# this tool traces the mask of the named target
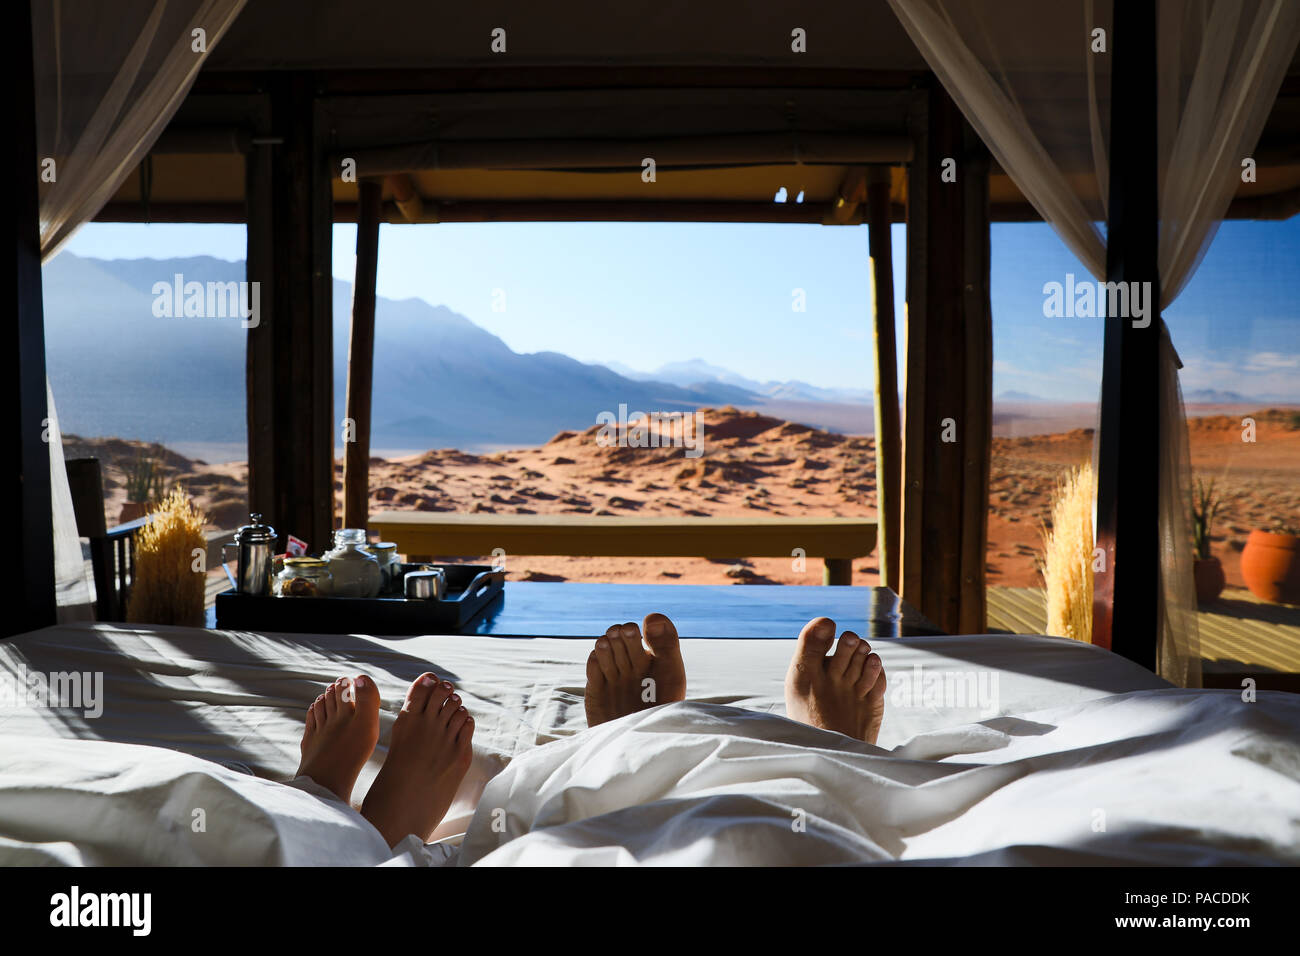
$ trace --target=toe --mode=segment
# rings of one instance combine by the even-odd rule
[[[659,613],[651,613],[644,618],[642,629],[646,643],[657,658],[678,651],[680,646],[678,635],[673,623],[666,615]]]
[[[594,648],[587,659],[586,668],[586,675],[587,685],[589,689],[594,689],[603,687],[606,681],[604,674],[601,668],[599,658]]]
[[[795,653],[795,662],[802,669],[811,673],[823,666],[824,659],[831,646],[835,632],[835,622],[828,618],[820,617],[811,621],[803,627],[798,638]]]
[[[845,637],[852,637],[856,639],[851,658],[844,674],[845,683],[856,684],[862,673],[863,668],[871,649],[869,644],[854,632],[846,632]]]
[[[358,675],[351,683],[351,692],[354,704],[358,712],[370,713],[378,711],[381,702],[379,690],[375,682],[366,675]]]
[[[876,653],[866,655],[860,675],[855,684],[855,694],[860,698],[866,697],[872,690],[878,682],[882,682],[883,668],[881,660]]]
[[[627,675],[633,672],[626,645],[622,635],[622,626],[614,625],[606,632],[606,639],[610,647],[617,671],[621,675]]]
[[[408,690],[402,710],[420,714],[425,710],[429,702],[441,688],[438,678],[429,671],[417,677]]]
[[[305,725],[307,733],[312,733],[317,729],[316,706],[314,702],[308,708],[305,720]]]
[[[644,671],[649,658],[642,641],[641,629],[634,623],[623,624],[622,631],[623,639],[630,663],[635,673],[640,673]]]
[[[845,632],[839,638],[833,655],[827,667],[827,672],[837,678],[844,678],[849,671],[854,658],[855,652],[860,643],[860,639],[853,632]]]
[[[326,719],[332,718],[339,711],[339,692],[337,683],[333,683],[327,688],[323,696],[324,698],[323,705]]]
[[[454,716],[462,707],[462,701],[458,694],[452,694],[445,702],[434,718],[441,726],[446,727]]]
[[[458,746],[468,750],[470,747],[475,725],[473,717],[467,714],[465,720],[456,737]]]
[[[468,720],[469,716],[467,709],[463,706],[458,705],[454,707],[450,703],[443,709],[452,711],[448,716],[446,727],[447,733],[454,738],[460,731]]]
[[[614,682],[617,678],[618,671],[615,662],[613,649],[611,640],[607,637],[597,639],[593,653],[596,658],[602,674],[607,682]]]

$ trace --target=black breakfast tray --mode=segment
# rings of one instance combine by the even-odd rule
[[[250,596],[230,590],[215,595],[216,628],[298,633],[401,635],[456,632],[482,612],[503,592],[505,572],[485,565],[432,565],[442,568],[446,576],[446,594],[443,600],[408,599],[401,596],[383,596],[374,598]],[[430,565],[405,565],[404,569],[426,567]]]

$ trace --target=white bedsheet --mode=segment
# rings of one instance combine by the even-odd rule
[[[1245,703],[1233,691],[1140,691],[923,734],[891,752],[776,717],[706,704],[672,704],[623,719],[522,756],[488,784],[461,850],[460,863],[489,865],[757,865],[895,862],[1108,862],[1238,864],[1300,861],[1300,697],[1272,693],[1265,702]]]
[[[588,642],[428,636],[414,638],[322,637],[79,625],[52,628],[0,643],[0,676],[12,682],[29,675],[74,671],[103,674],[103,714],[93,718],[79,710],[56,710],[19,701],[0,709],[0,739],[5,761],[27,761],[28,778],[0,777],[0,862],[60,846],[54,858],[71,862],[137,859],[128,843],[142,840],[123,826],[117,839],[105,828],[73,826],[77,814],[93,821],[78,801],[118,793],[122,819],[134,819],[129,807],[143,798],[115,780],[123,766],[149,768],[150,787],[167,778],[209,774],[229,805],[249,806],[222,819],[261,821],[247,827],[264,835],[248,862],[313,862],[328,844],[315,843],[316,822],[336,845],[342,838],[328,828],[356,828],[357,847],[344,862],[372,862],[374,832],[355,813],[336,804],[318,819],[316,797],[201,761],[139,748],[120,758],[115,747],[41,746],[41,742],[79,738],[168,748],[274,780],[286,780],[295,771],[303,710],[325,683],[342,674],[366,672],[376,679],[385,698],[380,745],[353,795],[359,801],[383,758],[393,718],[406,684],[426,668],[454,681],[476,717],[475,763],[439,836],[464,832],[487,783],[513,762],[509,772],[491,783],[486,806],[503,787],[532,786],[535,799],[544,798],[530,768],[570,759],[575,735],[584,727],[581,694]],[[898,782],[863,783],[862,769],[885,761],[905,775],[927,770],[945,778],[969,773],[934,763],[936,740],[998,741],[961,759],[998,765],[1036,741],[1071,742],[1055,758],[1053,774],[1076,762],[1068,787],[1077,789],[1106,734],[1122,734],[1131,715],[1108,722],[1082,706],[1117,695],[1165,687],[1157,678],[1102,650],[1053,638],[982,636],[875,642],[893,682],[880,743],[892,756],[873,751],[836,759],[848,775],[822,792],[836,805],[848,806],[861,827],[863,810],[848,797]],[[771,716],[783,714],[780,688],[792,641],[684,641],[691,699],[746,708],[749,717],[727,708],[676,705],[584,734],[582,739],[620,733],[658,753],[656,772],[675,772],[682,781],[699,778],[670,769],[684,733],[701,740],[700,722],[717,729],[717,713],[730,714],[739,728],[756,728],[757,736],[732,728],[710,746],[745,760],[719,762],[740,769],[757,758],[745,748],[786,747],[780,735],[817,733]],[[862,830],[889,857],[974,855],[1014,844],[963,830],[966,820],[988,831],[988,794],[975,800],[936,785],[916,788],[923,804],[939,791],[954,802],[934,811],[955,829],[910,832],[906,844],[882,842],[875,830]],[[1170,747],[1179,734],[1221,740],[1201,727],[1226,715],[1164,701],[1240,699],[1217,692],[1190,694],[1165,690],[1151,696],[1152,720],[1182,727],[1173,737],[1142,735],[1127,743],[1138,763]],[[1263,695],[1249,718],[1274,722],[1271,737],[1258,726],[1239,726],[1240,736],[1277,767],[1294,767],[1300,728],[1282,695]],[[499,862],[515,852],[537,859],[542,841],[533,833],[508,854],[481,807],[467,839],[465,861]],[[1068,715],[1057,733],[1026,737],[997,724],[997,716],[1031,714],[1049,707]],[[958,707],[928,692],[941,687],[944,675],[976,678],[992,707]],[[23,788],[44,778],[70,799],[47,793],[51,830],[32,830],[32,804],[23,802]],[[669,855],[633,842],[605,846],[602,858],[665,860]],[[556,849],[557,859],[585,861],[591,826],[583,815],[570,821],[581,847]],[[603,801],[626,790],[618,764],[589,763],[588,774],[608,773],[611,783],[595,787]],[[1276,825],[1265,850],[1254,844],[1232,852],[1285,856],[1295,839]],[[529,828],[543,805],[514,800],[507,809],[515,834]],[[1273,769],[1263,776],[1265,803],[1294,783],[1295,773]],[[1202,779],[1189,750],[1170,769]],[[781,759],[789,766],[821,765],[807,753],[790,751]],[[770,796],[765,804],[787,828],[790,807]],[[1065,830],[1045,826],[1042,839],[1060,848]],[[599,818],[633,811],[598,801]],[[174,862],[207,860],[189,845]],[[1011,763],[1020,776],[1041,754]],[[547,790],[546,820],[554,820],[555,794]],[[971,744],[941,743],[951,754],[971,750]],[[832,735],[815,734],[843,746],[865,748]],[[100,830],[120,847],[93,843]],[[283,812],[305,826],[278,826]],[[1010,770],[978,770],[981,781]],[[731,854],[722,840],[706,853]],[[288,807],[264,802],[273,790]],[[1215,759],[1235,766],[1246,758],[1219,756]],[[982,719],[983,728],[948,731]],[[775,778],[784,788],[792,778],[784,771]],[[1010,792],[1032,793],[1022,780]],[[687,855],[710,845],[694,840]],[[883,858],[855,851],[858,861]],[[813,814],[811,822],[839,820]],[[636,798],[655,805],[653,793]],[[401,858],[421,862],[418,851]],[[656,751],[650,741],[672,744]],[[943,841],[926,846],[937,832]],[[52,766],[42,778],[41,761]],[[70,835],[58,836],[65,821]]]

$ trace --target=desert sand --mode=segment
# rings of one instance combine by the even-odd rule
[[[580,432],[562,432],[540,447],[478,455],[446,448],[404,458],[371,460],[371,509],[510,514],[570,513],[604,515],[810,515],[875,516],[874,439],[824,431],[756,412],[728,408],[704,410],[704,455],[690,460],[680,448],[600,447],[595,426]],[[1287,409],[1212,415],[1210,408],[1189,421],[1193,470],[1198,477],[1214,479],[1226,498],[1214,527],[1214,552],[1224,563],[1230,586],[1242,586],[1239,554],[1252,528],[1300,524],[1300,413]],[[1092,429],[1075,428],[1054,434],[1003,436],[994,438],[989,513],[988,582],[993,585],[1034,586],[1041,584],[1037,560],[1053,487],[1063,472],[1091,456]],[[813,585],[822,582],[820,562],[812,559],[801,573],[784,558],[726,560],[603,558],[508,555],[506,564],[510,579],[712,584],[776,583]],[[108,523],[116,523],[125,497],[125,472],[141,453],[153,457],[163,465],[168,481],[183,484],[208,516],[210,528],[231,529],[246,521],[246,464],[209,465],[158,446],[116,439],[84,439],[66,436],[67,455],[98,455],[104,467]],[[877,584],[879,570],[874,556],[854,562],[854,584]],[[1255,442],[1242,442],[1245,413],[1256,420]],[[336,463],[336,489],[341,490],[342,463]],[[309,542],[314,551],[326,543]]]

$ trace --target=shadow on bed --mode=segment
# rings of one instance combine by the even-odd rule
[[[366,672],[381,685],[408,684],[426,670],[457,683],[460,676],[423,658],[395,651],[356,635],[256,635],[260,644],[284,647],[286,659],[258,654],[240,632],[85,624],[34,632],[0,643],[0,651],[29,673],[78,672],[103,674],[102,715],[92,718],[75,708],[40,707],[41,719],[59,728],[59,736],[165,747],[264,776],[282,777],[298,764],[297,739],[291,749],[271,747],[263,728],[271,712],[299,726],[311,701],[336,677]],[[138,659],[127,656],[106,635],[125,632],[147,636],[154,658]],[[295,669],[291,664],[295,647],[330,660],[332,669]],[[204,717],[205,704],[221,708],[222,726]],[[148,722],[143,722],[134,701],[149,700]],[[260,753],[241,748],[261,746]]]

